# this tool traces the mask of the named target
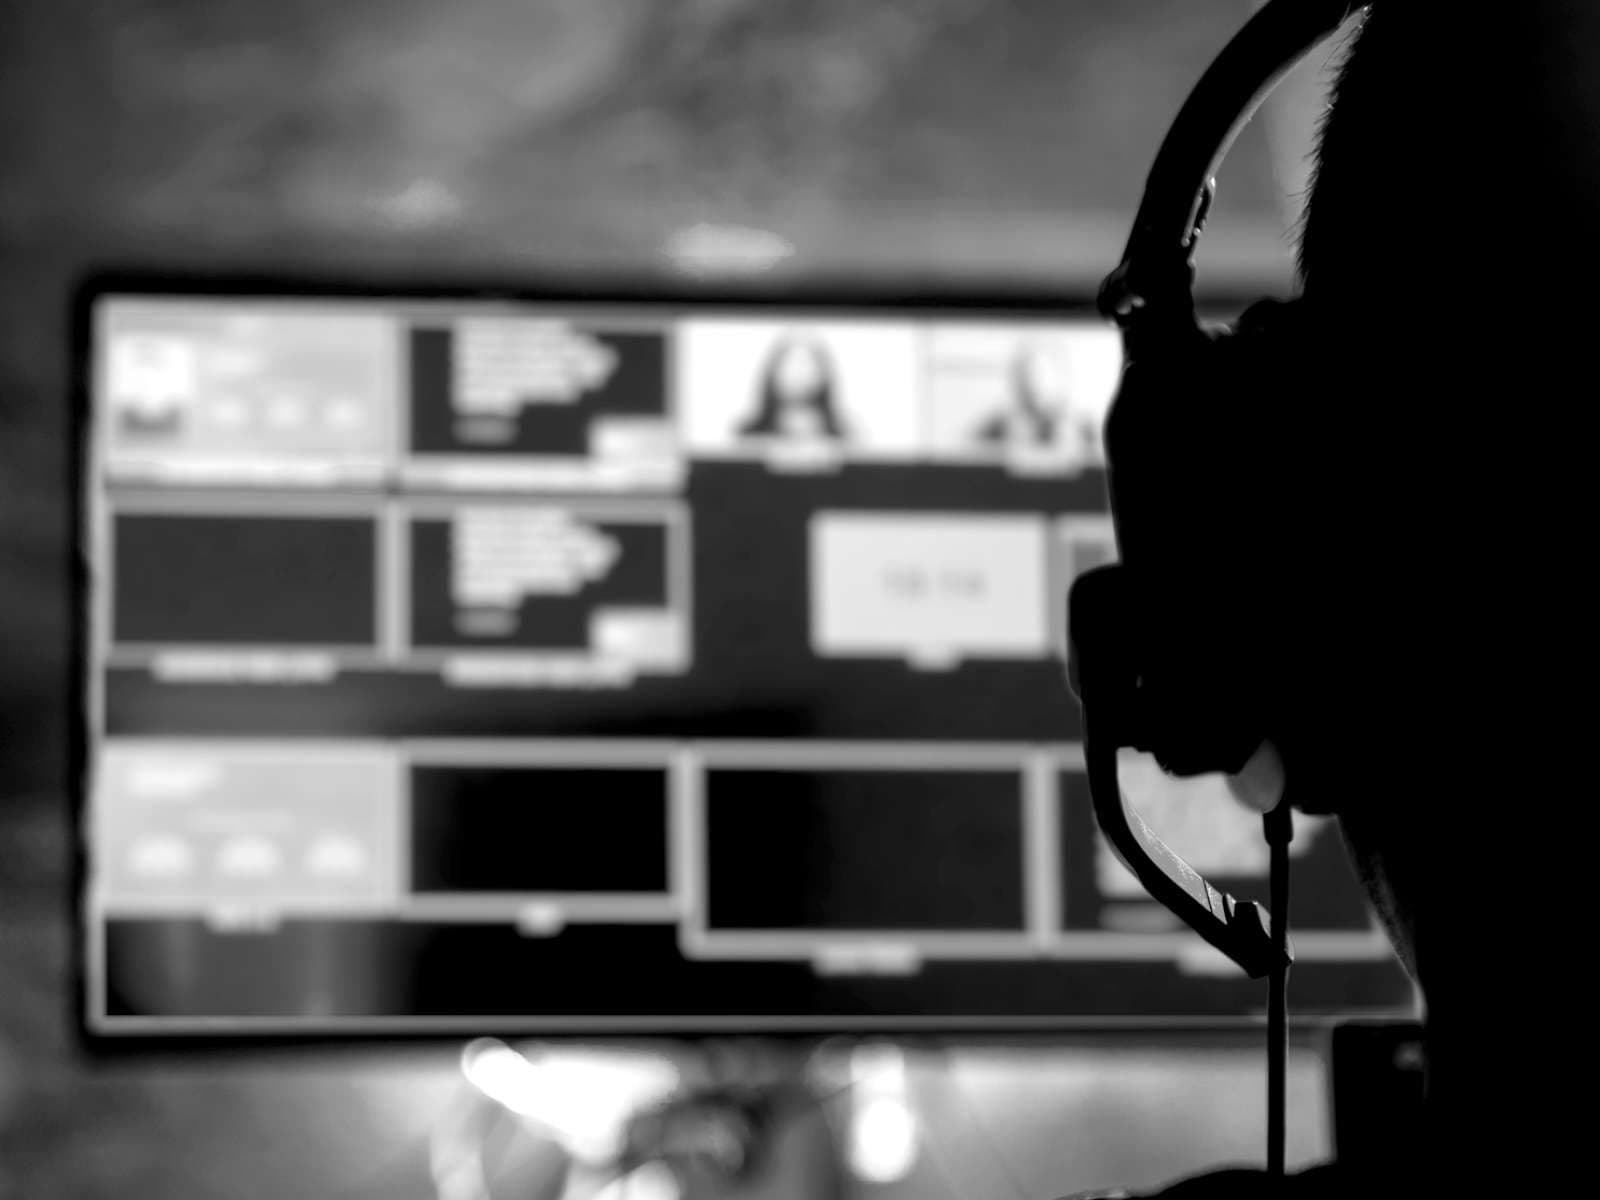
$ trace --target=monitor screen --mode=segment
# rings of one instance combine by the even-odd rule
[[[1148,900],[1098,836],[1084,779],[1079,712],[1062,671],[1068,585],[1077,573],[1114,559],[1100,431],[1120,368],[1120,339],[1087,306],[924,297],[914,302],[349,292],[120,281],[91,285],[82,296],[79,417],[84,859],[81,911],[85,1028],[98,1035],[785,1032],[1069,1028],[1105,1023],[1252,1019],[1266,994]],[[1296,1012],[1406,1011],[1411,996],[1328,824],[1299,818],[1292,911]],[[1177,781],[1126,755],[1123,782],[1158,832],[1237,895],[1266,899],[1260,826],[1212,779]]]

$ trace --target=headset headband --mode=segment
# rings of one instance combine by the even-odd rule
[[[1099,306],[1102,315],[1123,325],[1139,309],[1192,308],[1193,250],[1209,208],[1215,170],[1268,93],[1318,44],[1335,32],[1353,13],[1369,4],[1350,0],[1273,0],[1257,11],[1214,60],[1189,95],[1161,145],[1147,179],[1146,186],[1122,260],[1100,289]]]

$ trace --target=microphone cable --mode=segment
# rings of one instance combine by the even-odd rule
[[[1288,939],[1289,849],[1293,834],[1291,809],[1281,796],[1276,806],[1263,817],[1264,835],[1269,847],[1269,915],[1271,940],[1281,953],[1269,976],[1267,1070],[1267,1171],[1270,1178],[1281,1179],[1285,1173],[1286,1131],[1287,1017],[1287,976],[1291,958]]]

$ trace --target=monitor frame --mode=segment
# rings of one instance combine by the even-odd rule
[[[1057,292],[996,282],[755,278],[704,283],[677,277],[570,275],[539,278],[432,272],[428,277],[376,271],[360,274],[243,272],[118,266],[92,270],[79,278],[70,295],[68,435],[70,644],[67,728],[69,819],[73,832],[68,903],[70,929],[69,1025],[82,1047],[96,1054],[147,1055],[178,1051],[378,1045],[460,1044],[465,1038],[495,1034],[490,1022],[476,1018],[426,1021],[426,1026],[329,1028],[310,1024],[294,1029],[210,1027],[200,1019],[181,1029],[112,1031],[97,1024],[91,975],[93,835],[89,825],[90,773],[98,735],[90,700],[95,684],[91,643],[95,602],[90,554],[94,455],[94,309],[99,300],[116,295],[172,299],[369,301],[450,305],[488,303],[584,306],[616,310],[644,306],[710,315],[740,315],[776,311],[865,317],[943,315],[1001,320],[1018,317],[1100,321],[1092,290],[1072,284]],[[999,1018],[789,1018],[779,1030],[723,1018],[671,1019],[649,1028],[645,1017],[622,1029],[616,1018],[598,1018],[589,1029],[544,1027],[533,1033],[519,1031],[514,1020],[503,1021],[505,1037],[545,1041],[659,1044],[733,1036],[799,1043],[839,1037],[955,1038],[980,1043],[1025,1036],[1068,1040],[1159,1033],[1232,1042],[1262,1027],[1263,1014],[1231,1016]],[[1201,291],[1196,306],[1206,319],[1228,320],[1260,297],[1235,290]],[[1295,1017],[1297,1036],[1318,1036],[1348,1016]],[[1357,1017],[1383,1019],[1389,1010],[1363,1009]]]

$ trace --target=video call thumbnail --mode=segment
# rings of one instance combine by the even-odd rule
[[[762,457],[777,446],[823,446],[852,457],[913,459],[920,450],[919,344],[916,327],[909,322],[833,321],[789,323],[709,318],[688,320],[679,328],[675,374],[682,426],[689,451],[699,457]]]
[[[1075,469],[1104,463],[1101,430],[1122,366],[1117,332],[1092,326],[1010,324],[1005,326],[934,325],[926,338],[927,434],[933,459],[970,461],[1018,455]]]
[[[1021,931],[1025,926],[1022,772],[995,768],[713,767],[704,776],[706,925],[708,933],[759,930],[809,932],[889,931],[954,932]]]
[[[675,376],[687,446],[697,457],[769,457],[783,449],[824,448],[848,460],[923,460],[971,463],[1023,461],[1032,469],[1070,473],[1105,462],[1100,432],[1122,368],[1118,334],[1088,323],[1015,322],[1004,325],[863,321],[770,321],[691,319],[682,329]]]
[[[379,542],[377,517],[363,514],[256,512],[181,513],[124,511],[114,514],[110,525],[111,635],[112,646],[301,646],[374,650],[379,642]]]
[[[626,456],[630,449],[653,455],[672,448],[675,436],[667,389],[667,339],[664,332],[586,327],[573,322],[524,316],[464,316],[447,327],[418,327],[409,333],[411,396],[410,446],[413,454],[577,458]]]
[[[410,883],[414,893],[488,893],[541,895],[665,893],[668,889],[669,775],[663,766],[473,765],[422,763],[410,767]]]

